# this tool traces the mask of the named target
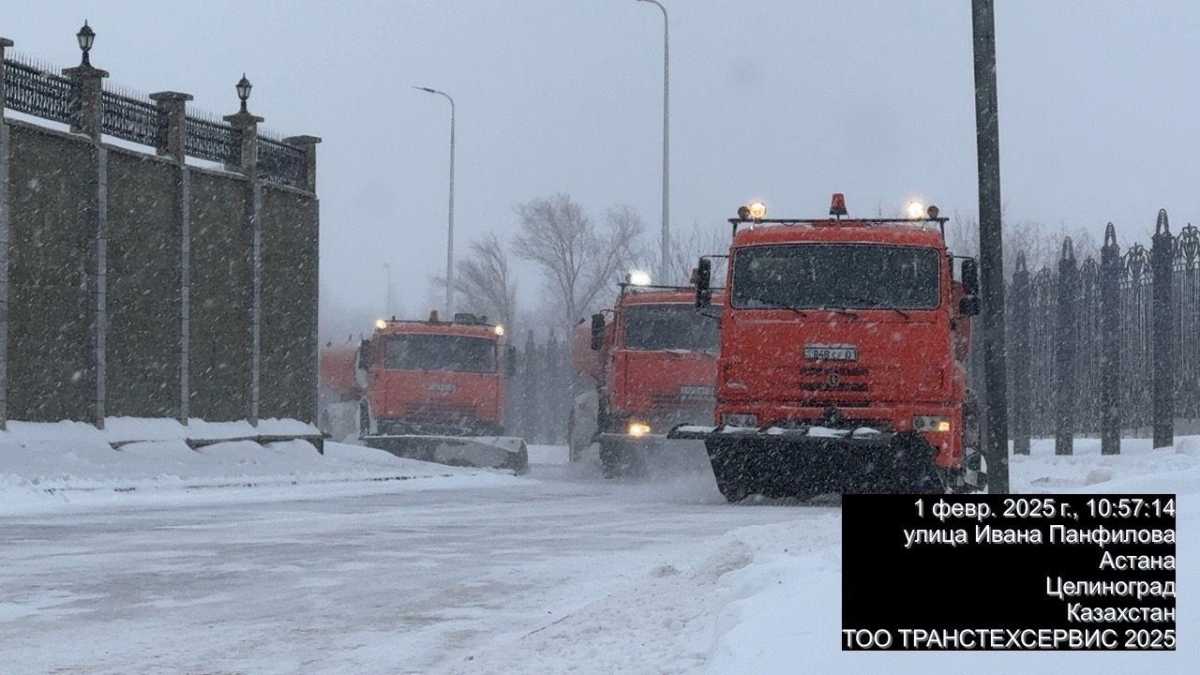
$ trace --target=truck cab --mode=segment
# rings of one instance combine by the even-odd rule
[[[595,428],[600,445],[601,460],[607,475],[620,475],[639,463],[637,453],[662,443],[669,428],[686,421],[711,416],[716,399],[714,391],[720,330],[719,309],[699,312],[694,304],[695,290],[690,287],[660,287],[624,283],[613,309],[592,316],[588,345],[582,348],[580,339],[576,339],[573,358],[580,373],[588,376],[598,392]]]
[[[358,371],[365,394],[360,413],[364,434],[429,434],[473,436],[497,436],[503,434],[505,402],[505,370],[513,364],[511,350],[505,347],[503,327],[488,323],[486,318],[463,313],[457,314],[449,321],[440,321],[435,311],[428,320],[379,320],[371,339],[360,346]]]
[[[974,450],[974,421],[967,388],[966,359],[971,316],[977,312],[975,261],[957,262],[946,247],[936,207],[916,218],[845,219],[844,198],[836,194],[830,219],[769,220],[745,207],[735,220],[727,274],[719,360],[713,428],[684,428],[671,437],[705,439],[719,485],[729,498],[753,491],[800,497],[815,492],[929,490],[961,481],[968,447]],[[701,261],[696,304],[708,305],[706,261]]]

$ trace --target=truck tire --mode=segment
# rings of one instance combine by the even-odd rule
[[[644,472],[644,464],[637,448],[625,441],[617,439],[603,438],[600,441],[599,453],[604,477],[608,479],[641,476]]]
[[[360,401],[358,415],[358,424],[359,438],[376,433],[375,425],[373,423],[369,402],[365,399]]]
[[[620,454],[622,450],[614,440],[602,439],[599,444],[599,457],[601,464],[603,476],[607,479],[617,478],[622,475]]]

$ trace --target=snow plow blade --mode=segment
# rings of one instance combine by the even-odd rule
[[[932,460],[934,449],[917,434],[884,432],[872,429],[830,429],[821,427],[765,428],[704,427],[680,425],[666,435],[671,439],[704,441],[718,487],[728,501],[739,501],[752,493],[773,498],[787,497],[805,499],[824,494],[863,493],[938,493],[946,491],[942,479]]]
[[[527,444],[523,438],[498,436],[490,437],[470,437],[427,435],[367,435],[359,439],[369,447],[379,449],[401,457],[458,466],[504,469],[519,475],[528,472],[528,459]]]

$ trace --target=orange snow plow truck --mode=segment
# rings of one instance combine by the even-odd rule
[[[515,350],[505,344],[503,327],[487,323],[486,318],[464,313],[455,314],[452,321],[440,321],[435,311],[428,320],[379,320],[371,339],[363,341],[357,355],[356,378],[364,395],[359,406],[359,434],[364,444],[405,457],[448,464],[500,468],[522,473],[529,467],[525,440],[504,435],[506,379],[515,369]]]
[[[936,207],[910,204],[910,218],[847,219],[844,197],[835,193],[828,219],[767,219],[761,203],[740,208],[733,229],[725,286],[714,426],[680,425],[667,437],[704,441],[719,490],[731,502],[752,494],[776,497],[810,498],[819,494],[857,492],[935,492],[976,489],[982,482],[974,404],[967,389],[966,366],[972,316],[978,313],[976,261],[951,255],[944,242],[944,222]],[[701,259],[696,276],[696,305],[703,308],[711,303],[711,260]]]
[[[701,312],[694,305],[694,288],[651,286],[642,272],[622,284],[613,310],[593,315],[590,324],[581,321],[572,342],[572,357],[576,370],[595,387],[587,394],[596,398],[589,415],[594,419],[580,420],[578,406],[572,427],[588,430],[582,434],[572,434],[573,439],[599,443],[599,456],[606,478],[643,472],[651,453],[662,454],[674,450],[666,440],[666,432],[681,422],[711,416],[714,404],[719,326],[718,307]]]

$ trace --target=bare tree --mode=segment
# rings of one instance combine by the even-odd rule
[[[454,284],[460,306],[477,314],[486,315],[510,328],[516,313],[516,301],[517,285],[510,266],[507,251],[495,233],[490,232],[480,239],[474,241],[469,245],[467,257],[457,262]]]
[[[731,238],[731,228],[725,223],[713,226],[703,226],[696,221],[688,233],[677,233],[672,237],[670,255],[668,261],[670,265],[667,277],[660,282],[668,285],[690,285],[692,272],[701,255],[728,254]],[[725,258],[715,258],[713,262],[713,286],[724,286],[725,270]]]
[[[1099,247],[1092,233],[1082,228],[1069,229],[1065,224],[1056,229],[1038,222],[1027,220],[1013,223],[1004,222],[1005,276],[1010,279],[1014,272],[1018,254],[1024,254],[1027,267],[1032,273],[1046,266],[1054,269],[1061,255],[1063,238],[1070,236],[1073,241],[1073,250],[1077,259],[1081,261],[1089,257],[1098,259]],[[958,255],[978,256],[978,225],[974,216],[956,217],[947,224],[947,243],[952,252]]]
[[[614,283],[635,258],[634,247],[644,227],[640,216],[629,206],[616,206],[607,211],[603,228],[597,228],[581,207],[566,194],[558,194],[548,198],[537,198],[515,206],[520,230],[512,239],[515,256],[533,263],[541,269],[554,302],[557,306],[563,329],[570,329],[581,316],[596,306],[604,289]]]

